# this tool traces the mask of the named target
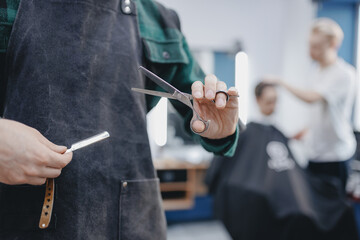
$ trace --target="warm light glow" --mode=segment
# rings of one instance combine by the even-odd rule
[[[248,123],[247,122],[248,115],[249,95],[249,72],[248,55],[244,52],[239,52],[236,54],[235,61],[235,86],[237,89],[239,93],[239,117],[244,124]]]
[[[163,146],[166,144],[167,140],[167,102],[168,102],[166,98],[161,98],[161,99],[157,105],[151,110],[147,116],[149,136],[150,134],[150,136],[158,146]]]

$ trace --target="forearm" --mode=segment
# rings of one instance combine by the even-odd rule
[[[305,102],[309,103],[313,103],[318,101],[323,100],[323,98],[318,92],[310,90],[306,90],[291,86],[290,84],[286,83],[281,81],[280,83],[279,81],[279,85],[283,86],[286,89],[296,97]]]

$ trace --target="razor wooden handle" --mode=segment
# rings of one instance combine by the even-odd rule
[[[46,180],[46,188],[44,201],[40,219],[39,224],[39,228],[44,229],[45,229],[49,226],[51,219],[53,209],[54,195],[54,190],[55,186],[54,179],[50,179],[50,178]]]

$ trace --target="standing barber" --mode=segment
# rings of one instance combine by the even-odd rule
[[[7,84],[3,117],[14,121],[0,119],[0,133],[10,137],[13,130],[19,137],[0,139],[0,180],[4,179],[0,185],[0,239],[97,239],[166,239],[166,227],[159,189],[159,183],[152,163],[146,128],[145,114],[157,103],[158,99],[131,92],[130,88],[157,88],[139,73],[138,66],[143,65],[162,77],[182,91],[193,93],[196,108],[204,118],[211,121],[209,129],[200,135],[194,135],[206,149],[222,155],[232,155],[237,141],[238,98],[231,98],[227,103],[225,94],[216,94],[218,90],[227,91],[229,95],[237,95],[236,90],[232,88],[228,90],[225,84],[212,75],[206,77],[192,57],[185,39],[181,33],[179,21],[176,13],[148,0],[0,0],[2,10],[0,34],[6,56],[6,66],[1,73],[1,93]],[[45,191],[45,185],[15,185],[20,183],[43,184],[46,177],[57,177],[56,181],[54,207],[49,228],[39,229],[38,225]],[[64,168],[73,155],[62,154],[67,148],[52,144],[48,140],[68,146],[74,142],[102,131],[107,130],[113,135],[108,141],[82,150],[74,154],[71,164]],[[183,117],[187,128],[194,113],[184,105],[173,101],[174,106]],[[192,127],[200,133],[205,127],[201,122],[195,121]],[[12,152],[22,147],[15,157]]]
[[[308,90],[300,89],[280,80],[276,80],[272,81],[282,86],[294,95],[305,102],[312,104],[314,108],[311,117],[311,123],[309,130],[308,142],[311,153],[308,169],[312,172],[318,175],[333,176],[340,180],[344,190],[345,188],[348,175],[348,161],[354,156],[356,144],[355,139],[351,125],[351,113],[354,102],[355,90],[356,73],[354,68],[343,60],[339,58],[337,53],[343,39],[343,31],[337,23],[329,19],[321,18],[314,23],[311,30],[310,41],[310,57],[318,63],[310,76],[314,85],[314,89]]]

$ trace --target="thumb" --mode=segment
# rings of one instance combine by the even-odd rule
[[[191,129],[196,133],[201,133],[205,130],[206,126],[205,125],[202,121],[196,119],[196,117],[193,117],[192,121],[191,122]]]
[[[53,144],[51,148],[50,149],[60,154],[64,154],[66,152],[67,148],[66,146],[62,146]]]

